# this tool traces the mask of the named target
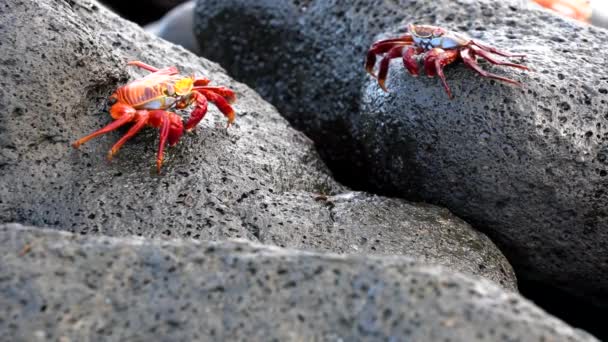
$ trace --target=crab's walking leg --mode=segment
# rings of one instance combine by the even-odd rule
[[[527,66],[519,64],[512,63],[504,61],[498,60],[491,55],[491,53],[473,46],[471,46],[471,48],[475,53],[475,54],[480,56],[486,59],[487,60],[491,63],[497,65],[501,65],[508,66],[525,70],[530,70]]]
[[[168,67],[163,69],[159,69],[149,65],[140,61],[131,61],[126,64],[130,65],[135,66],[149,71],[154,73],[159,72],[159,74],[174,75],[178,74],[179,72],[177,68],[175,67]]]
[[[385,82],[387,77],[390,64],[390,61],[395,58],[402,56],[404,46],[396,46],[391,49],[383,58],[380,63],[378,74],[378,82],[380,86],[384,91],[388,92],[387,87],[386,89]]]
[[[79,148],[83,144],[92,139],[100,135],[102,135],[117,129],[118,128],[129,122],[134,118],[134,114],[125,114],[116,120],[112,122],[106,126],[78,140],[72,144],[74,148]]]
[[[491,46],[487,45],[484,44],[478,41],[473,40],[472,42],[471,40],[471,44],[489,52],[505,57],[521,58],[525,58],[527,56],[524,54],[514,54],[507,52],[499,50]]]
[[[460,51],[460,55],[464,63],[471,68],[481,75],[481,76],[498,80],[515,85],[520,86],[522,85],[518,82],[498,75],[493,74],[482,69],[471,56],[471,53],[469,49],[464,49]]]
[[[113,157],[119,150],[126,141],[127,141],[142,129],[146,124],[148,120],[148,116],[147,111],[138,111],[138,116],[135,123],[121,139],[117,141],[108,153],[108,158],[110,161]]]
[[[454,62],[458,57],[458,50],[449,50],[445,51],[438,49],[438,54],[434,61],[435,70],[437,74],[441,80],[449,98],[453,98],[452,93],[447,83],[447,81],[443,71],[443,68],[447,65]]]
[[[421,48],[411,46],[404,50],[403,57],[403,62],[405,67],[411,75],[415,77],[419,75],[419,70],[418,63],[413,57],[425,51]]]
[[[435,66],[435,60],[443,51],[442,49],[434,48],[426,54],[424,58],[423,65],[427,77],[431,78],[437,75],[436,69]]]
[[[170,131],[170,121],[169,116],[175,114],[173,113],[160,110],[149,111],[149,119],[148,121],[152,126],[160,128],[159,144],[156,163],[158,172],[159,174],[163,162],[164,154],[164,148],[166,144]]]

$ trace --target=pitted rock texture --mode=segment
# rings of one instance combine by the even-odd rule
[[[516,12],[510,16],[517,23],[526,22],[511,29],[487,32],[497,46],[509,46],[511,37],[519,37],[512,50],[529,54],[526,64],[535,70],[530,73],[520,73],[484,64],[484,68],[522,81],[525,85],[523,89],[506,86],[477,76],[463,65],[452,68],[446,72],[457,98],[451,101],[445,100],[445,93],[435,80],[416,80],[406,75],[398,63],[392,64],[388,94],[382,93],[371,79],[366,83],[359,116],[353,120],[353,136],[362,137],[361,151],[371,187],[385,193],[396,191],[408,198],[418,198],[445,206],[488,234],[504,251],[520,273],[536,281],[549,282],[608,309],[608,150],[608,74],[600,67],[608,65],[608,57],[595,51],[608,37],[607,31],[582,27],[555,17],[542,17]],[[524,34],[532,27],[553,27],[552,33]],[[557,30],[564,41],[555,38]]]
[[[337,177],[355,187],[443,205],[486,232],[500,245],[522,276],[564,289],[593,303],[608,308],[608,184],[608,75],[605,71],[608,59],[601,49],[608,37],[606,30],[583,26],[545,12],[520,9],[517,1],[305,1],[260,1],[255,4],[239,0],[199,0],[195,20],[196,30],[204,55],[221,63],[234,77],[251,85],[280,109],[291,122],[311,136]],[[387,84],[391,93],[384,93],[362,68],[365,54],[372,41],[394,35],[409,22],[434,24],[462,32],[505,50],[529,54],[526,64],[535,71],[527,73],[479,62],[489,71],[521,81],[525,87],[515,88],[482,78],[461,64],[448,67],[445,73],[456,98],[449,101],[438,79],[414,78],[406,74],[399,59],[392,63]]]
[[[138,27],[119,18],[93,1],[46,1],[29,2],[9,1],[0,13],[0,25],[12,27],[0,37],[0,72],[3,76],[0,91],[0,169],[0,222],[19,222],[71,231],[75,233],[168,238],[183,237],[205,240],[245,238],[264,243],[336,252],[405,254],[494,280],[506,288],[515,290],[516,279],[510,266],[489,239],[443,209],[362,194],[338,195],[348,190],[332,179],[307,137],[291,128],[275,109],[247,87],[231,80],[217,65],[146,33]],[[125,66],[125,62],[136,58],[160,67],[176,65],[186,73],[208,76],[216,84],[229,86],[237,91],[238,99],[235,108],[238,115],[235,126],[226,131],[225,120],[213,106],[195,133],[185,135],[176,147],[169,149],[162,174],[157,176],[154,164],[158,132],[152,128],[144,130],[127,143],[111,163],[105,161],[106,152],[126,130],[96,138],[75,151],[69,143],[111,122],[105,107],[105,98],[128,79],[147,74]]]
[[[0,247],[3,251],[0,266],[0,328],[3,338],[13,341],[54,340],[182,340],[279,341],[302,340],[349,341],[597,341],[593,337],[550,316],[519,295],[504,290],[487,280],[474,278],[402,257],[368,257],[310,253],[233,241],[212,243],[183,240],[164,242],[130,238],[87,237],[16,225],[2,225],[0,229]]]

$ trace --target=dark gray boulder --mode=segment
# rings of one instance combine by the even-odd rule
[[[364,86],[360,115],[353,122],[353,135],[362,138],[361,149],[366,169],[374,188],[384,192],[398,190],[408,198],[419,197],[432,203],[441,203],[489,235],[505,252],[520,274],[535,281],[549,282],[608,309],[608,203],[608,74],[597,69],[601,65],[608,65],[608,58],[595,52],[594,42],[608,39],[606,31],[577,27],[560,19],[514,14],[516,22],[525,22],[532,27],[552,26],[565,41],[554,41],[555,34],[535,34],[519,39],[515,50],[529,55],[527,63],[536,71],[523,74],[485,64],[484,68],[521,80],[525,84],[523,89],[506,86],[478,77],[462,66],[456,66],[447,72],[457,97],[449,102],[436,80],[414,79],[405,74],[398,63],[392,65],[388,95],[379,91],[376,82],[369,80]],[[489,32],[498,46],[509,46],[509,36],[523,36],[526,28],[517,26],[508,31]]]
[[[519,1],[305,1],[279,1],[199,0],[195,19],[196,31],[204,55],[221,63],[235,77],[253,86],[260,94],[274,103],[291,122],[311,136],[337,178],[355,187],[443,205],[489,234],[525,278],[551,286],[556,286],[597,305],[608,307],[608,184],[608,58],[601,47],[608,38],[606,30],[585,26],[544,12],[519,8]],[[461,64],[447,68],[446,75],[457,99],[449,101],[438,80],[407,76],[398,60],[392,63],[388,84],[391,93],[385,94],[362,68],[366,50],[375,39],[397,34],[395,27],[411,22],[435,24],[463,32],[503,49],[526,53],[533,72],[523,73],[482,63],[483,68],[524,82],[524,89],[514,88],[481,78]]]
[[[148,34],[139,27],[120,18],[92,1],[45,1],[32,2],[8,1],[0,14],[0,26],[12,26],[0,39],[0,73],[3,77],[0,97],[0,222],[18,222],[87,234],[160,238],[188,237],[204,240],[244,238],[269,244],[337,252],[405,254],[491,279],[509,289],[517,288],[512,268],[490,240],[444,209],[362,194],[348,194],[347,189],[334,181],[317,155],[310,140],[290,127],[274,108],[247,87],[231,80],[219,66]],[[70,142],[110,122],[104,99],[128,79],[146,74],[125,66],[125,61],[139,59],[158,66],[177,65],[185,72],[208,76],[216,84],[229,86],[237,91],[238,99],[235,108],[238,114],[235,126],[226,131],[224,119],[214,107],[193,135],[185,135],[175,148],[169,149],[162,174],[157,176],[154,164],[158,132],[153,129],[144,130],[127,143],[110,164],[105,159],[106,153],[123,131],[94,139],[77,150],[70,147]]]
[[[0,248],[3,252],[0,265],[0,331],[4,339],[13,341],[52,340],[105,340],[109,341],[188,340],[267,341],[271,340],[384,341],[598,341],[585,332],[574,329],[547,314],[519,295],[502,289],[489,281],[464,275],[402,257],[341,256],[334,254],[317,254],[241,242],[199,242],[190,240],[156,241],[139,238],[114,238],[78,235],[16,225],[0,225]]]

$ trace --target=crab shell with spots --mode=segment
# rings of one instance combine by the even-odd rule
[[[230,88],[209,86],[209,79],[180,75],[177,67],[168,67],[161,70],[139,61],[132,61],[127,64],[152,72],[142,78],[134,80],[119,88],[110,96],[110,100],[114,102],[110,109],[110,114],[115,121],[73,143],[75,148],[98,136],[112,131],[128,123],[134,123],[128,131],[111,149],[108,153],[109,160],[117,153],[123,144],[146,125],[160,129],[160,139],[156,163],[159,173],[163,161],[164,149],[167,142],[171,146],[175,145],[183,134],[184,129],[190,131],[204,118],[208,108],[208,102],[212,102],[228,118],[228,127],[234,120],[235,114],[230,104],[236,100],[235,94]],[[169,110],[184,109],[191,105],[195,107],[184,126],[181,116]]]
[[[423,67],[426,73],[430,77],[437,75],[440,79],[449,97],[453,97],[443,71],[444,67],[459,60],[482,76],[515,85],[520,85],[520,83],[505,77],[494,74],[482,69],[477,63],[477,57],[483,58],[493,64],[512,67],[525,70],[529,70],[526,66],[498,59],[495,55],[513,58],[525,58],[524,54],[514,54],[500,50],[484,43],[471,39],[465,35],[435,26],[409,24],[407,33],[400,37],[382,40],[374,43],[368,51],[365,65],[367,70],[373,77],[377,77],[380,87],[387,91],[385,84],[391,59],[401,58],[405,67],[412,76],[419,76],[419,66],[417,56],[421,55],[423,60]],[[377,55],[383,55],[378,71],[378,76],[375,75],[373,70],[376,63]]]

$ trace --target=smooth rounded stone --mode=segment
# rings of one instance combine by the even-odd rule
[[[348,191],[333,180],[306,137],[291,128],[275,109],[247,87],[232,80],[215,64],[195,56],[181,48],[151,36],[135,25],[125,21],[93,2],[82,0],[67,4],[46,0],[28,4],[10,0],[0,16],[0,25],[11,24],[12,30],[0,36],[0,74],[4,75],[0,92],[0,154],[0,222],[18,222],[67,230],[77,233],[164,238],[187,237],[204,240],[243,238],[266,243],[337,252],[385,253],[406,254],[494,280],[508,289],[516,290],[516,279],[511,268],[494,244],[443,209],[362,194],[339,200],[331,196]],[[121,83],[146,73],[126,67],[125,61],[139,59],[157,66],[177,65],[185,72],[208,76],[216,84],[229,86],[238,92],[236,124],[226,131],[225,120],[214,107],[194,133],[185,135],[176,147],[169,149],[161,175],[156,175],[155,162],[158,130],[146,129],[129,141],[110,164],[105,159],[106,153],[126,129],[94,139],[75,151],[69,143],[111,122],[104,101]],[[267,210],[259,206],[264,200],[270,206]],[[330,209],[334,200],[339,209]]]
[[[278,107],[291,122],[311,136],[337,178],[357,188],[441,204],[485,232],[500,245],[522,277],[557,287],[597,305],[608,307],[608,139],[608,80],[604,71],[608,61],[601,48],[608,38],[605,30],[581,25],[544,12],[519,8],[517,1],[305,1],[259,1],[254,5],[242,0],[198,0],[195,19],[196,31],[204,55],[221,63],[236,78],[249,84]],[[365,53],[374,40],[394,35],[409,22],[434,24],[456,30],[505,50],[529,54],[526,64],[535,71],[524,72],[481,62],[483,69],[521,81],[524,88],[514,88],[480,77],[462,64],[448,67],[445,73],[456,98],[449,101],[438,79],[414,78],[404,71],[400,60],[392,61],[388,83],[390,93],[384,93],[363,68]]]
[[[144,27],[146,31],[163,38],[175,44],[180,45],[192,52],[196,54],[200,53],[198,44],[193,32],[193,16],[195,5],[195,1],[189,1],[175,7],[160,19],[154,22],[149,24]]]
[[[194,340],[267,341],[271,340],[382,341],[598,341],[587,333],[573,328],[546,313],[516,293],[504,290],[487,280],[467,276],[403,257],[355,256],[315,253],[265,246],[243,241],[201,242],[189,240],[157,241],[134,238],[113,238],[76,235],[12,224],[0,226],[0,248],[4,251],[0,265],[0,331],[3,337],[12,341],[53,340]]]

